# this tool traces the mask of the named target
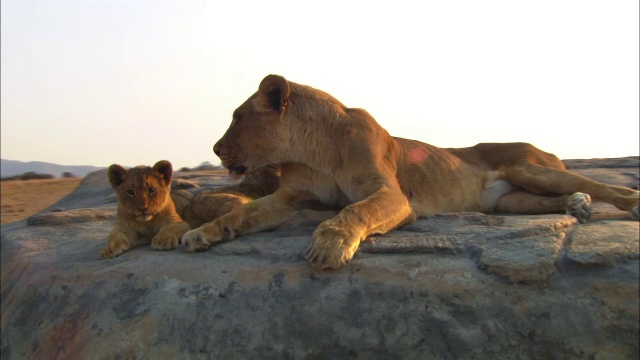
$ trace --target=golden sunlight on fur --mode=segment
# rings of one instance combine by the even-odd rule
[[[257,198],[273,193],[279,185],[280,170],[274,166],[265,166],[244,177],[239,184],[214,190],[204,190],[193,194],[185,190],[171,191],[171,185],[173,173],[171,163],[164,160],[156,163],[153,167],[139,166],[128,170],[117,164],[111,165],[108,170],[108,178],[118,198],[117,219],[113,229],[108,238],[108,243],[101,253],[102,258],[113,258],[138,245],[150,243],[152,248],[159,250],[167,250],[176,248],[182,235],[191,228],[195,228]]]
[[[170,191],[173,170],[171,163],[167,161],[159,161],[152,167],[140,166],[127,170],[121,166],[116,164],[111,165],[108,170],[109,180],[117,195],[118,202],[117,213],[117,220],[108,238],[108,243],[101,253],[102,258],[113,258],[135,246],[150,242],[153,249],[166,250],[176,248],[180,237],[189,229],[189,225],[178,215]]]
[[[341,210],[337,216],[320,224],[312,234],[307,259],[316,268],[337,268],[350,261],[362,240],[373,234],[382,234],[413,221],[419,216],[448,212],[509,212],[527,214],[566,212],[584,223],[590,216],[590,198],[610,203],[638,218],[639,192],[628,188],[603,184],[568,171],[557,157],[526,143],[486,143],[467,148],[443,149],[414,140],[391,137],[365,110],[347,107],[325,92],[288,81],[281,76],[269,75],[260,83],[258,90],[234,111],[231,126],[213,148],[224,166],[235,174],[248,174],[268,164],[276,164],[281,170],[281,186],[272,194],[236,208],[223,216],[183,235],[182,240],[187,251],[198,251],[241,235],[274,228],[293,216],[299,209],[317,206]]]

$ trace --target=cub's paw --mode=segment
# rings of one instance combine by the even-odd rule
[[[359,238],[348,231],[337,226],[333,226],[325,222],[319,225],[317,229],[313,233],[306,259],[317,269],[336,269],[347,263],[351,260],[359,245]]]
[[[104,247],[100,254],[103,259],[115,258],[116,257],[127,251],[129,247],[126,244],[122,243],[110,243],[105,247]]]
[[[584,193],[577,192],[568,197],[567,209],[566,214],[577,218],[580,223],[585,223],[590,218],[592,214],[591,203],[591,198],[588,194]]]
[[[158,250],[170,250],[175,248],[178,246],[179,238],[174,236],[159,233],[153,238],[151,242],[151,248]]]
[[[216,220],[212,223],[203,225],[199,228],[186,232],[182,237],[180,241],[187,252],[204,251],[214,244],[223,240],[223,235],[220,230],[219,222]]]

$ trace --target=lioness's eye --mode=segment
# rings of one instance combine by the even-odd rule
[[[151,195],[155,194],[156,193],[156,189],[155,187],[151,187],[148,189],[148,193]]]
[[[129,196],[134,196],[135,193],[134,192],[132,189],[130,189],[126,191],[126,194]]]

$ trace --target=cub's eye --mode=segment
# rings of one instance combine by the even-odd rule
[[[150,187],[148,190],[148,194],[151,195],[155,194],[156,192],[156,188],[154,187]]]
[[[130,189],[126,191],[126,194],[129,196],[133,197],[135,194],[135,192],[131,189]]]

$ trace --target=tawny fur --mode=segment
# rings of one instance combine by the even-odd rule
[[[165,250],[176,248],[180,237],[189,230],[189,226],[176,211],[174,202],[171,196],[172,166],[169,161],[159,161],[152,167],[140,166],[127,170],[121,166],[116,164],[111,165],[108,170],[108,175],[110,182],[116,193],[118,201],[116,222],[108,238],[108,243],[101,253],[102,258],[112,258],[118,256],[135,246],[151,242],[152,249]]]
[[[116,193],[118,201],[116,222],[108,238],[108,243],[100,254],[104,258],[113,258],[138,245],[150,243],[152,248],[159,250],[167,250],[176,248],[182,235],[191,228],[195,228],[257,198],[273,193],[279,185],[279,169],[274,166],[263,167],[245,177],[239,184],[214,190],[206,190],[193,194],[185,190],[171,191],[172,174],[172,164],[164,159],[156,163],[153,167],[139,166],[128,170],[117,164],[110,165],[108,171],[109,180]]]
[[[176,209],[182,218],[189,224],[190,228],[196,228],[221,216],[232,210],[236,207],[247,203],[264,196],[271,194],[279,187],[280,175],[280,170],[275,166],[269,165],[260,168],[250,174],[242,177],[241,181],[237,184],[212,190],[210,189],[198,191],[194,193],[184,190],[172,191],[171,195],[175,203]]]
[[[638,218],[639,192],[631,189],[599,183],[568,171],[557,157],[526,143],[480,144],[470,148],[444,149],[413,140],[391,137],[365,110],[347,107],[325,92],[288,81],[281,76],[269,75],[261,83],[257,92],[235,110],[230,127],[214,147],[224,166],[238,174],[249,173],[268,164],[277,164],[281,171],[281,185],[275,193],[239,207],[217,219],[185,234],[182,239],[187,251],[198,251],[240,235],[274,228],[294,215],[299,209],[316,206],[341,210],[337,216],[320,224],[312,235],[307,259],[317,268],[337,268],[351,260],[361,241],[370,235],[384,233],[415,220],[419,216],[437,213],[469,211],[489,213],[494,211],[533,214],[567,212],[583,222],[589,218],[591,198],[610,203]]]

